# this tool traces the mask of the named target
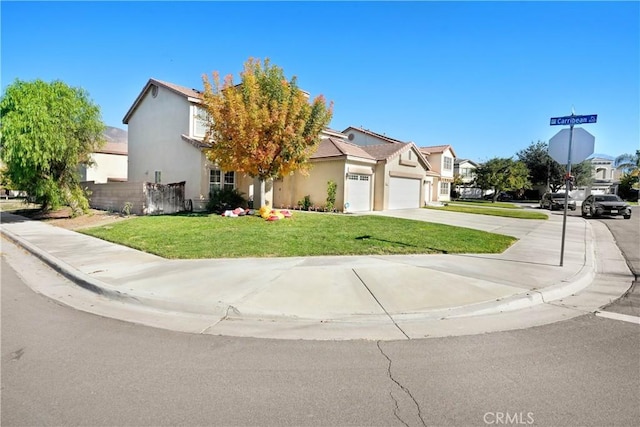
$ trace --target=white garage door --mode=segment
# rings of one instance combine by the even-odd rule
[[[350,212],[369,211],[371,208],[370,200],[371,194],[371,178],[369,175],[353,174],[348,174],[347,179],[347,192],[345,196],[345,202],[349,204],[348,208],[346,210]]]
[[[389,182],[389,192],[388,209],[395,209],[416,208],[420,208],[420,202],[421,180],[417,179],[390,177]]]

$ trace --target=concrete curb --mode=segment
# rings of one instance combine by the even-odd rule
[[[202,307],[195,304],[190,304],[183,301],[176,301],[168,302],[162,299],[144,296],[139,293],[134,295],[111,288],[108,284],[93,278],[27,241],[5,229],[0,229],[0,233],[9,240],[33,255],[57,272],[80,287],[90,292],[118,302],[140,306],[146,306],[150,308],[167,312],[184,312],[188,314],[213,316],[223,318],[231,307],[217,307],[212,311],[206,311],[201,309]]]
[[[368,324],[388,321],[390,316],[393,321],[448,319],[479,316],[523,309],[561,299],[576,293],[590,285],[595,277],[595,252],[592,226],[588,225],[588,230],[591,234],[591,238],[587,240],[587,252],[584,266],[571,282],[564,281],[536,291],[530,291],[499,300],[482,302],[468,305],[406,313],[386,315],[354,315],[339,319],[331,319],[331,322],[354,322]],[[185,301],[175,300],[169,301],[144,295],[140,292],[131,294],[114,289],[107,284],[80,271],[8,230],[3,228],[0,233],[32,254],[69,280],[86,290],[119,302],[143,306],[166,312],[212,316],[219,319],[238,320],[283,321],[296,321],[296,317],[239,313],[232,305],[219,305],[212,307],[205,307]]]
[[[595,254],[596,250],[593,227],[587,222],[588,231],[591,236],[586,241],[585,263],[579,272],[573,277],[571,281],[563,281],[560,283],[554,284],[539,290],[531,291],[504,299],[499,302],[483,303],[476,305],[476,310],[471,306],[467,307],[469,311],[463,314],[447,316],[447,318],[468,317],[498,313],[519,310],[564,299],[583,290],[593,283],[596,276],[596,269]]]

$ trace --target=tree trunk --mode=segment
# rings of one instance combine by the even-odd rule
[[[253,205],[256,210],[263,206],[271,206],[271,201],[267,198],[267,194],[273,185],[270,179],[268,182],[259,178],[254,178],[254,184]]]

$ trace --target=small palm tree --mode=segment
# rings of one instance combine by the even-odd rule
[[[635,154],[624,154],[617,157],[614,162],[614,166],[619,170],[623,172],[632,176],[638,176],[640,172],[640,150],[636,150]]]

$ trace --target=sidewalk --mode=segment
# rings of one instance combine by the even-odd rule
[[[423,209],[413,209],[373,213],[461,226],[514,236],[520,240],[502,254],[317,257],[250,259],[169,260],[11,214],[2,213],[1,234],[29,251],[80,286],[119,304],[111,315],[105,305],[101,314],[126,320],[182,331],[224,335],[303,339],[401,339],[474,333],[523,327],[571,317],[592,311],[620,296],[627,290],[633,278],[605,225],[571,217],[567,221],[564,266],[559,268],[562,217],[552,215],[547,222],[445,212]],[[594,284],[606,287],[592,292],[581,292],[580,308],[567,302],[572,295]],[[46,284],[39,284],[37,291],[47,295]]]

